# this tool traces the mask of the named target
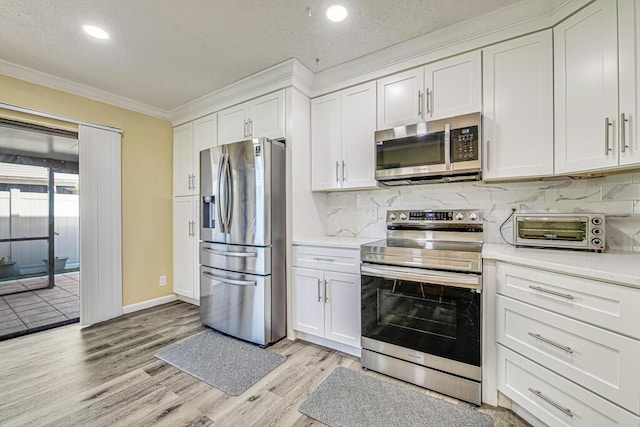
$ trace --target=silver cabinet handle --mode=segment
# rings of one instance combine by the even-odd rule
[[[324,303],[327,303],[328,301],[327,287],[328,283],[327,280],[324,280]]]
[[[248,120],[249,126],[249,128],[248,137],[251,138],[253,137],[253,120],[251,119]]]
[[[336,261],[332,258],[331,258],[313,257],[313,260],[318,261],[333,262]]]
[[[624,113],[621,113],[620,131],[621,137],[621,151],[623,154],[626,150],[626,148],[629,148],[626,142],[626,123],[630,121],[629,120],[625,115]]]
[[[192,189],[191,184],[191,174],[189,174],[188,177],[188,188],[189,190]]]
[[[243,130],[244,138],[247,138],[248,136],[248,121],[246,120],[244,120],[244,128]]]
[[[485,152],[486,160],[486,167],[487,171],[490,170],[490,140],[487,140],[486,143],[486,154]]]
[[[540,398],[558,409],[570,417],[574,416],[571,410],[557,403],[548,397],[543,394],[540,390],[536,390],[532,388],[529,387],[528,390]]]
[[[322,279],[318,278],[317,285],[317,292],[318,302],[321,302],[321,292],[320,288],[321,284],[321,280]]]
[[[529,332],[528,335],[533,337],[534,338],[553,346],[562,350],[568,353],[573,353],[573,351],[570,347],[559,344],[544,337],[539,334],[534,334],[536,333]]]
[[[444,134],[445,138],[444,142],[445,144],[444,151],[445,149],[445,169],[450,171],[451,167],[451,143],[450,136],[451,132],[449,123],[448,123],[446,124],[445,125],[445,130]]]
[[[336,181],[337,183],[341,182],[339,180],[338,172],[339,174],[339,163],[340,162],[336,161],[336,168],[335,173],[336,177]]]
[[[256,286],[257,282],[255,281],[247,281],[230,279],[212,274],[207,272],[203,272],[203,275],[221,282],[233,285],[244,286]]]
[[[345,163],[346,162],[342,161],[342,182],[345,182],[346,178],[345,177]]]
[[[188,236],[192,236],[191,228],[192,226],[191,224],[193,223],[190,221],[188,221]]]
[[[253,252],[237,252],[221,251],[213,249],[214,248],[203,247],[202,249],[207,252],[209,252],[218,255],[233,257],[249,258],[250,257],[257,257],[257,253]]]
[[[566,294],[547,289],[538,286],[534,286],[530,285],[529,288],[540,292],[546,293],[564,298],[567,299],[572,300],[575,298],[570,294]]]
[[[613,150],[610,147],[610,136],[609,138],[610,130],[612,124],[609,118],[607,116],[605,119],[605,155],[609,155],[609,152]]]
[[[422,111],[423,95],[421,91],[418,91],[418,116],[421,117],[422,115]],[[428,106],[427,108],[427,113],[428,111]]]
[[[432,92],[431,91],[428,87],[426,90],[426,113],[432,116],[431,97]]]

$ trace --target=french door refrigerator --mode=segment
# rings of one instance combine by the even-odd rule
[[[262,138],[256,138],[203,150],[200,154],[200,218],[200,316],[203,323],[220,332],[264,346],[283,338],[286,334],[285,205],[285,143]]]

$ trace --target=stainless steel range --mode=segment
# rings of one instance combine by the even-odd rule
[[[387,239],[361,246],[362,340],[362,367],[383,373],[426,388],[479,405],[481,401],[481,308],[482,270],[481,255],[483,239],[483,213],[479,210],[426,210],[422,211],[387,211]]]

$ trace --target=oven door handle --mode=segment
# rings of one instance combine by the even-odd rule
[[[439,271],[397,267],[389,267],[378,265],[362,264],[360,272],[364,275],[392,279],[404,280],[417,282],[472,289],[482,289],[482,282],[481,275],[469,274],[459,274]]]

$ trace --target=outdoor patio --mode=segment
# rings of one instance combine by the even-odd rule
[[[23,279],[2,283],[3,292],[10,287],[17,291],[26,291],[16,294],[0,296],[0,341],[17,336],[66,324],[77,322],[79,318],[79,272],[55,275],[55,287],[50,289],[28,290],[45,286],[47,277]]]

